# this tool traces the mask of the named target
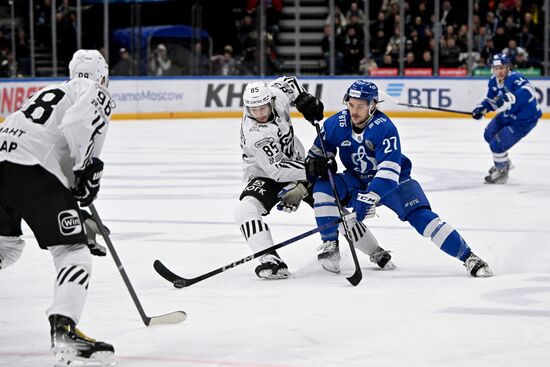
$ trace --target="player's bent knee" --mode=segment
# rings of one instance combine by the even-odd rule
[[[90,274],[92,270],[92,256],[86,244],[76,244],[74,245],[61,245],[48,247],[49,250],[53,257],[55,266],[58,271],[69,266],[81,266]]]
[[[262,216],[266,211],[265,209],[258,199],[250,196],[246,196],[241,200],[237,204],[234,211],[234,219],[236,223],[241,223],[246,221],[252,218],[257,218]]]
[[[0,236],[0,270],[8,267],[12,265],[19,260],[22,254],[25,244],[24,240],[19,236]]]
[[[503,153],[509,150],[510,147],[507,145],[508,146],[504,146],[500,140],[494,139],[489,144],[490,149],[492,153]]]

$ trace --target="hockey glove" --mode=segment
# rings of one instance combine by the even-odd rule
[[[515,104],[516,99],[515,95],[511,92],[504,93],[500,92],[498,96],[499,97],[498,99],[500,103],[499,107],[500,107],[505,103],[509,102],[513,104],[514,102]]]
[[[305,185],[299,182],[295,183],[291,183],[286,186],[278,193],[278,197],[280,201],[277,205],[277,209],[288,213],[295,212],[298,208],[302,199],[308,195],[308,191]]]
[[[76,171],[74,172],[75,178],[75,186],[72,191],[75,198],[79,201],[81,206],[88,206],[96,199],[100,186],[100,180],[102,175],[104,164],[100,159],[94,157],[89,165],[85,169]]]
[[[96,235],[101,235],[98,224],[93,218],[90,213],[84,210],[81,210],[81,216],[83,220],[84,228],[87,239],[87,245],[92,255],[97,256],[106,256],[107,252],[106,248],[100,244],[96,240]],[[105,231],[107,235],[110,235],[110,230],[105,226],[103,226],[103,230]]]
[[[333,173],[337,173],[337,163],[335,157],[316,157],[318,158],[311,157],[307,157],[304,163],[305,164],[306,174],[308,181],[315,181],[318,177],[327,179],[328,175],[328,169]]]
[[[359,192],[353,205],[354,213],[355,211],[357,221],[361,222],[366,218],[371,218],[375,216],[376,205],[380,199],[379,195],[373,192]]]
[[[295,100],[295,104],[298,111],[303,115],[305,119],[311,122],[317,121],[321,121],[323,118],[324,105],[321,101],[312,95],[306,92],[302,92]]]
[[[487,112],[487,109],[481,104],[480,104],[476,106],[472,112],[472,115],[474,119],[478,120],[482,118]]]

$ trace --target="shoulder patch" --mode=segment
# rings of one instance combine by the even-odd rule
[[[345,140],[339,145],[343,147],[347,146],[351,146],[351,142],[349,140]]]
[[[375,149],[373,142],[369,140],[365,140],[365,144],[369,150],[374,151],[374,147]]]

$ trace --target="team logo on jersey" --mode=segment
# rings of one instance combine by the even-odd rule
[[[369,140],[365,140],[365,144],[369,150],[374,151],[374,144]]]
[[[273,142],[274,142],[274,138],[270,137],[262,139],[258,141],[253,145],[257,148],[261,148],[261,147],[269,144]]]
[[[351,142],[348,140],[345,140],[339,145],[343,147],[351,146]]]
[[[374,169],[376,165],[376,161],[374,158],[367,155],[365,147],[361,145],[358,148],[357,152],[352,154],[351,156],[353,164],[357,167],[354,168],[355,172],[364,173],[368,172],[369,168],[369,161]]]
[[[60,212],[58,216],[58,222],[60,231],[63,235],[68,236],[78,234],[82,232],[82,227],[79,216],[76,210],[70,209]]]
[[[254,192],[260,195],[264,195],[266,190],[263,187],[265,183],[265,181],[261,180],[255,180],[252,182],[246,187],[244,191],[247,192]]]

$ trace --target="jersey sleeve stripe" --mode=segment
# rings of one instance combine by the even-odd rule
[[[397,183],[399,183],[399,174],[389,170],[380,170],[376,173],[375,178],[389,179]]]

